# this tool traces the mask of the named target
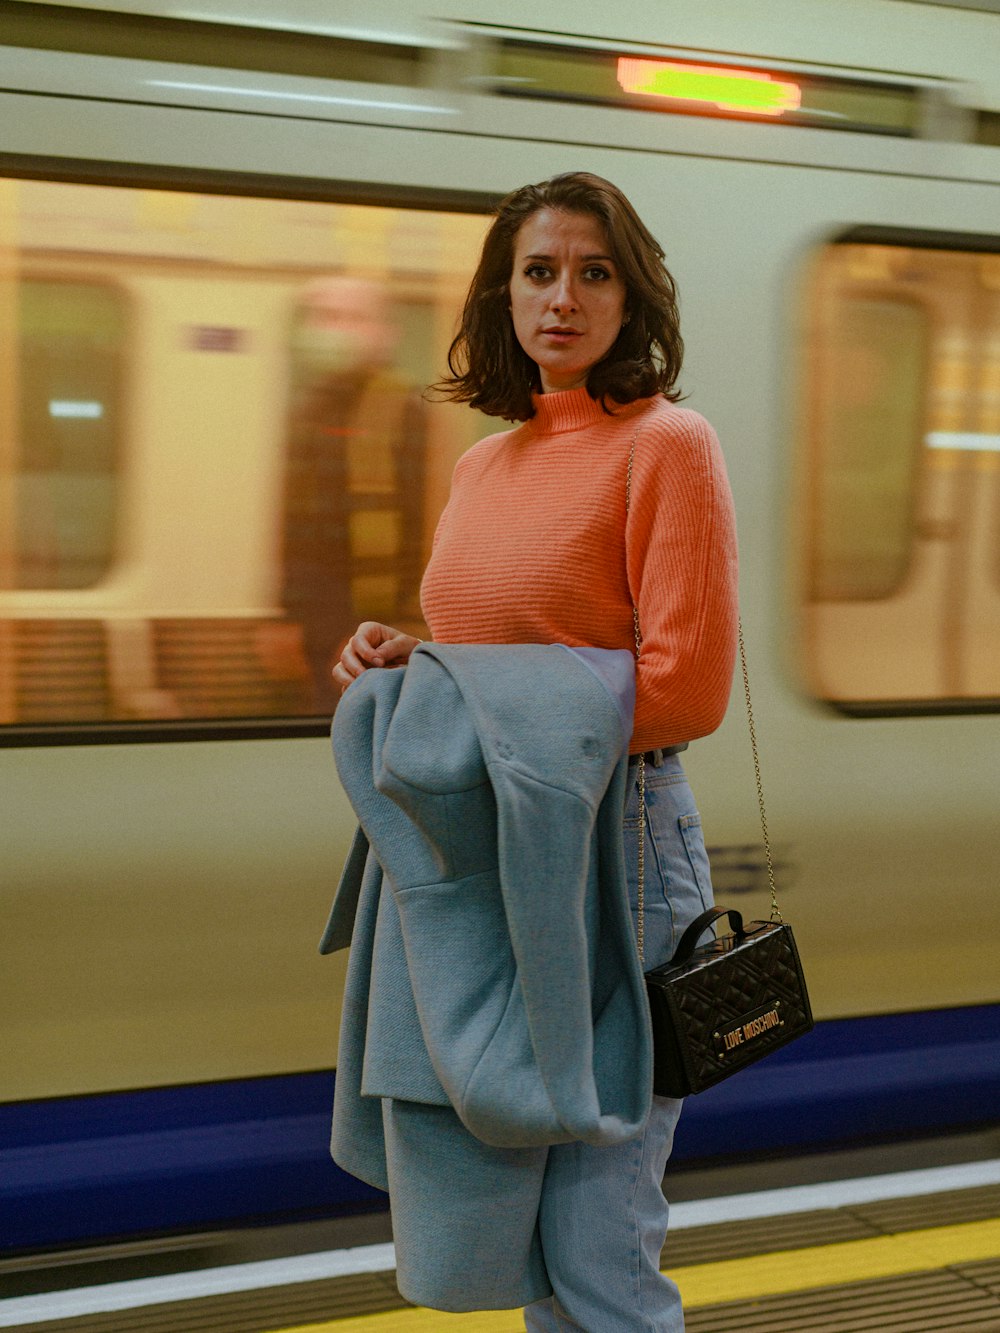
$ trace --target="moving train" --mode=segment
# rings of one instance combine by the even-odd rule
[[[740,523],[742,612],[782,910],[795,927],[819,1024],[812,1036],[689,1104],[678,1136],[676,1161],[794,1150],[973,1126],[995,1119],[1000,1099],[1000,230],[1000,18],[986,7],[880,0],[836,6],[638,1],[626,10],[491,0],[318,8],[304,0],[215,0],[208,15],[179,0],[101,0],[101,5],[0,4],[0,734],[3,946],[0,1105],[0,1238],[9,1251],[385,1206],[324,1157],[344,959],[320,959],[315,947],[354,824],[329,756],[329,718],[311,697],[284,582],[296,440],[317,374],[307,333],[331,314],[317,294],[348,281],[383,311],[378,373],[412,401],[416,432],[358,417],[321,419],[346,495],[337,581],[350,614],[420,622],[403,553],[407,534],[425,557],[456,458],[495,423],[418,393],[439,375],[491,206],[511,187],[567,170],[593,170],[621,186],[663,244],[681,292],[687,403],[713,421],[727,457]],[[685,757],[709,842],[717,899],[752,917],[769,913],[742,689],[721,729]],[[366,314],[356,312],[345,343],[356,352]]]

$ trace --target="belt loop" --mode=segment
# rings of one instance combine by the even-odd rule
[[[660,748],[656,748],[649,752],[647,757],[654,767],[658,767],[662,766],[663,760],[663,750]]]

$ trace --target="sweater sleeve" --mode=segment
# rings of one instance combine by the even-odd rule
[[[737,557],[734,510],[724,460],[715,432],[706,420],[691,410],[677,409],[640,431],[636,446],[631,505],[626,527],[626,562],[630,593],[638,609],[642,646],[637,675],[637,703],[631,748],[632,752],[689,741],[715,731],[725,714],[731,687],[737,640]]]

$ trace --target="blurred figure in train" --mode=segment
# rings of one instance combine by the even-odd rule
[[[399,335],[384,285],[369,279],[344,275],[318,278],[305,289],[293,339],[295,378],[283,503],[280,598],[287,620],[266,630],[261,652],[275,674],[303,678],[309,684],[305,710],[332,714],[339,693],[329,673],[357,620],[357,605],[384,607],[383,617],[419,625],[418,589],[422,570],[423,501],[426,436],[424,406],[416,388],[392,365]]]

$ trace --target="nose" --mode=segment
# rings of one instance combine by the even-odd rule
[[[558,280],[551,294],[550,307],[555,312],[575,311],[577,307],[577,301],[574,284],[570,275],[562,275]]]

